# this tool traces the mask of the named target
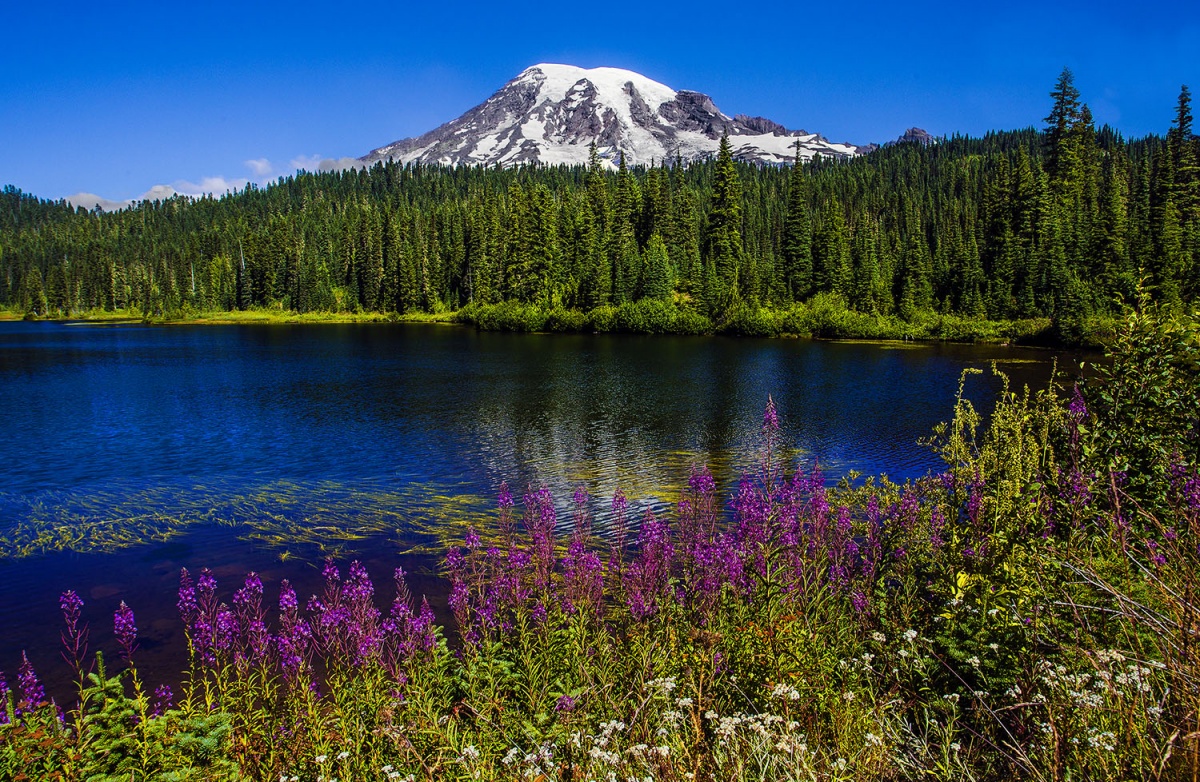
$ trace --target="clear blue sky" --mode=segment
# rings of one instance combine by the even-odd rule
[[[307,159],[362,155],[377,146],[431,129],[483,100],[524,68],[539,61],[630,68],[673,87],[708,92],[724,112],[765,115],[789,127],[821,132],[832,140],[859,143],[889,140],[915,124],[937,135],[1039,125],[1049,108],[1048,92],[1064,64],[1100,123],[1109,122],[1128,136],[1167,131],[1181,83],[1200,95],[1200,2],[1170,2],[846,3],[595,3],[545,2],[287,3],[6,2],[0,13],[0,181],[43,197],[60,198],[82,191],[125,200],[164,183],[185,191],[274,178]]]

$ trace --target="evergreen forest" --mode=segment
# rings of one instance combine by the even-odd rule
[[[368,168],[297,175],[214,198],[144,201],[112,214],[37,198],[10,186],[0,192],[0,307],[30,317],[69,317],[107,311],[170,319],[197,313],[264,309],[298,313],[450,314],[482,326],[525,328],[614,328],[708,332],[815,304],[895,323],[950,316],[971,322],[1024,321],[1064,342],[1086,341],[1094,324],[1119,313],[1143,285],[1167,309],[1184,309],[1200,297],[1200,140],[1194,135],[1190,91],[1183,86],[1166,135],[1127,140],[1109,125],[1097,128],[1067,69],[1054,86],[1044,127],[942,139],[933,144],[897,143],[851,160],[816,159],[785,168],[735,162],[725,139],[715,160],[606,169],[593,149],[591,166],[498,168],[381,164]]]

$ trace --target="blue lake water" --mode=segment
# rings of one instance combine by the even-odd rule
[[[0,670],[14,671],[24,648],[39,667],[56,664],[57,594],[70,587],[84,596],[96,643],[104,649],[112,610],[124,598],[140,613],[144,653],[151,658],[179,642],[172,609],[178,566],[213,567],[229,589],[244,570],[259,570],[267,581],[315,582],[313,563],[325,551],[366,560],[378,581],[441,526],[486,517],[500,481],[508,480],[517,494],[529,485],[548,484],[566,507],[576,485],[589,489],[601,528],[608,499],[618,486],[642,504],[668,503],[695,461],[711,463],[724,490],[754,465],[763,405],[773,396],[791,459],[818,460],[832,479],[852,470],[904,480],[937,468],[936,456],[916,442],[949,416],[963,369],[998,363],[1017,386],[1045,384],[1054,354],[1035,350],[987,346],[589,335],[513,335],[443,325],[149,326],[0,322],[0,532],[10,540],[0,552]],[[14,559],[15,545],[49,527],[60,538],[72,529],[173,530],[170,539],[91,553],[87,537],[69,544],[71,550]],[[987,373],[968,378],[967,394],[986,411],[1000,384]],[[344,540],[335,530],[365,530],[361,540]],[[302,541],[288,541],[286,530],[305,530]]]

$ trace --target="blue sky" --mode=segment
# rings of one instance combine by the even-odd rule
[[[0,182],[51,199],[88,191],[116,200],[138,197],[160,184],[191,192],[272,179],[318,159],[361,155],[378,146],[431,129],[480,102],[527,66],[541,61],[629,68],[678,89],[706,91],[725,113],[756,114],[853,144],[889,140],[914,125],[939,135],[1039,125],[1049,108],[1048,92],[1064,64],[1100,123],[1108,122],[1129,136],[1166,132],[1182,83],[1200,94],[1200,3],[1015,2],[1003,3],[569,3],[302,3],[68,3],[46,0],[41,4],[8,2],[0,13]]]

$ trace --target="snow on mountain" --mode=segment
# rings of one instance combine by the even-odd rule
[[[844,158],[861,154],[873,148],[830,142],[818,134],[789,130],[763,117],[726,116],[706,94],[676,90],[632,71],[605,67],[589,69],[557,64],[540,64],[528,68],[484,102],[454,120],[419,137],[402,140],[374,150],[360,160],[368,164],[383,160],[454,165],[587,164],[590,144],[595,143],[601,157],[614,167],[622,151],[628,165],[645,165],[679,156],[688,161],[715,156],[721,135],[728,134],[735,159],[784,165],[795,160],[797,141],[803,160],[816,155]]]

